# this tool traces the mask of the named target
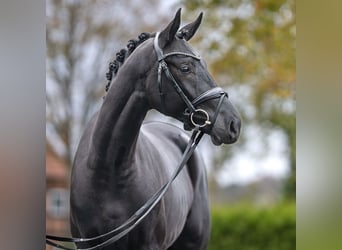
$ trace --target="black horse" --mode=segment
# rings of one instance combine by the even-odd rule
[[[71,188],[71,230],[73,237],[91,237],[105,233],[122,224],[129,218],[162,186],[170,179],[181,158],[189,139],[184,131],[172,125],[159,122],[143,123],[146,113],[151,109],[156,109],[162,113],[182,121],[189,130],[195,126],[211,136],[212,142],[216,145],[233,143],[238,139],[240,130],[240,117],[230,102],[226,93],[217,86],[207,70],[205,62],[193,51],[187,41],[193,37],[201,22],[202,14],[193,22],[180,29],[180,9],[176,16],[162,32],[150,35],[143,32],[139,40],[131,41],[127,51],[121,51],[117,56],[117,60],[111,63],[108,78],[112,80],[99,112],[93,117],[87,126],[79,144],[72,171]],[[102,249],[137,250],[201,250],[206,248],[210,234],[210,220],[206,172],[204,164],[199,153],[195,151],[183,169],[158,204],[136,228],[118,241]],[[77,247],[86,248],[95,244],[77,243]],[[111,79],[114,73],[116,78]]]

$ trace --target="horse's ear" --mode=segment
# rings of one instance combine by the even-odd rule
[[[181,13],[181,8],[179,8],[174,18],[162,32],[160,33],[159,38],[159,44],[161,47],[162,48],[164,47],[174,39],[177,32],[179,28],[181,19],[180,17]]]
[[[196,32],[200,24],[201,24],[203,14],[202,11],[194,22],[188,24],[181,28],[179,32],[181,37],[188,41],[189,40],[191,39]]]

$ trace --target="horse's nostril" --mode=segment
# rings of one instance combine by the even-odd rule
[[[240,122],[233,119],[230,123],[229,127],[229,131],[231,135],[231,136],[235,137],[239,135],[240,126]]]
[[[237,132],[237,126],[235,122],[233,121],[235,120],[231,121],[229,129],[232,134],[236,134]]]

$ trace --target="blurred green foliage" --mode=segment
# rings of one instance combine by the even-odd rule
[[[291,169],[291,173],[285,186],[284,193],[286,198],[295,199],[296,182],[295,141],[296,134],[295,125],[295,115],[296,51],[296,17],[295,0],[232,0],[228,1],[216,0],[183,0],[182,2],[185,6],[187,11],[195,13],[203,11],[205,20],[201,27],[202,32],[194,42],[197,42],[208,61],[211,73],[222,83],[228,85],[241,84],[249,87],[251,91],[250,101],[255,109],[255,114],[249,115],[239,106],[239,110],[243,118],[244,127],[251,123],[258,123],[266,132],[275,129],[279,129],[286,135],[288,151],[288,157]],[[243,131],[241,141],[246,142],[249,138],[244,138]],[[231,156],[224,152],[222,152],[223,158]],[[221,163],[226,159],[220,159]]]
[[[296,249],[296,205],[292,202],[288,202],[274,207],[266,208],[256,208],[249,205],[230,206],[212,207],[212,231],[210,240],[208,250],[223,250],[227,249],[240,250],[291,250]]]

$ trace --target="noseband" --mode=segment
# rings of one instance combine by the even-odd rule
[[[166,110],[165,94],[163,91],[162,78],[161,76],[163,71],[167,78],[171,81],[172,85],[187,107],[183,113],[181,118],[184,124],[184,129],[189,130],[198,127],[201,131],[210,132],[216,120],[221,106],[225,97],[228,98],[228,94],[222,88],[218,87],[213,88],[208,90],[201,94],[197,97],[190,101],[189,97],[186,95],[180,85],[170,71],[166,62],[165,58],[176,55],[180,55],[194,58],[196,60],[201,60],[200,56],[188,53],[182,52],[172,52],[164,54],[158,43],[159,37],[159,33],[156,33],[154,40],[154,48],[156,52],[159,65],[158,66],[158,80],[159,93],[161,98],[162,108],[163,112],[167,113]],[[213,99],[218,99],[216,98],[220,98],[219,102],[217,106],[214,114],[211,118],[206,110],[200,108],[196,108],[196,106]]]

